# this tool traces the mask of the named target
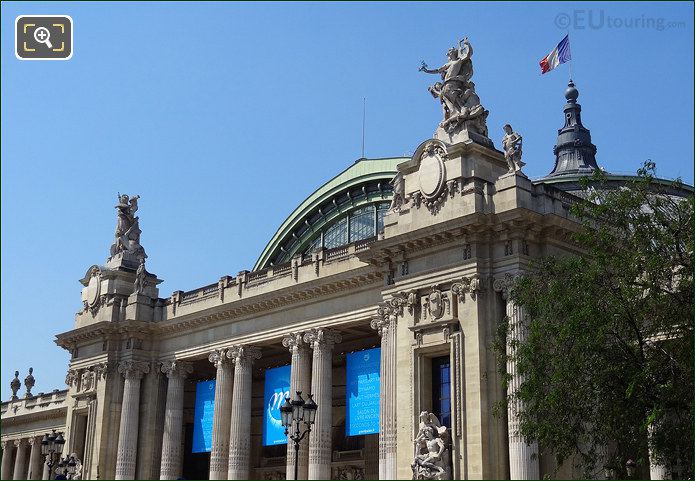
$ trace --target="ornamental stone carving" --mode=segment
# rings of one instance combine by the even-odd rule
[[[426,320],[430,315],[434,321],[440,318],[446,313],[450,313],[450,300],[447,294],[438,289],[438,285],[433,286],[430,294],[423,299],[423,316]]]
[[[239,363],[252,362],[261,358],[261,349],[257,347],[251,346],[240,345],[236,345],[229,348],[225,355],[235,363]]]
[[[365,480],[365,470],[363,467],[355,466],[347,465],[349,466],[340,466],[335,468],[334,471],[333,479],[342,480]]]
[[[88,369],[81,374],[80,379],[80,391],[88,391],[94,388],[96,384],[95,379],[95,373]]]
[[[189,374],[193,372],[193,367],[190,362],[186,362],[174,360],[175,361],[165,361],[161,363],[161,372],[165,374],[169,378],[176,376],[185,379]]]
[[[141,379],[143,375],[150,372],[150,366],[148,362],[127,360],[125,361],[121,361],[118,365],[118,372],[123,375],[127,379]]]
[[[141,258],[137,269],[136,274],[134,285],[134,294],[143,294],[145,287],[145,282],[147,274],[145,267],[145,257]]]
[[[10,385],[12,393],[11,398],[11,400],[18,400],[17,393],[21,387],[21,383],[19,379],[19,371],[15,371],[15,376],[13,380],[11,381]]]
[[[27,398],[31,398],[32,397],[31,390],[34,386],[35,384],[35,379],[33,375],[33,367],[31,367],[30,366],[28,375],[26,376],[24,380],[24,384],[26,389],[25,397]]]
[[[446,168],[444,162],[446,155],[445,145],[440,140],[429,140],[422,147],[418,149],[419,155],[419,166],[418,175],[419,191],[414,194],[414,201],[417,208],[423,202],[432,213],[436,213],[439,209],[446,199],[446,195],[450,188],[454,188],[453,183],[447,182],[446,175]]]
[[[282,340],[282,345],[287,348],[291,351],[301,348],[305,346],[304,337],[303,339],[304,333],[302,332],[297,332],[295,333],[291,333],[286,335]]]
[[[77,370],[69,369],[66,375],[65,379],[65,383],[68,387],[69,388],[73,386],[74,384],[76,387],[79,377],[79,373]]]
[[[470,293],[471,299],[475,300],[477,296],[483,291],[482,283],[478,274],[471,277],[464,277],[458,282],[451,285],[451,292],[455,294],[457,297],[458,302],[464,302],[466,293]]]
[[[405,180],[403,175],[399,170],[396,174],[390,183],[393,189],[393,198],[388,210],[390,211],[399,212],[403,206],[407,204],[408,201],[406,197],[405,184]]]
[[[101,271],[97,266],[93,266],[90,270],[89,275],[89,280],[85,290],[85,296],[83,301],[85,309],[90,311],[94,315],[96,314],[102,304],[101,300],[101,279],[102,275]]]
[[[208,355],[208,360],[215,366],[216,370],[222,364],[228,361],[229,359],[227,356],[227,349],[221,348],[223,349],[216,349]]]
[[[390,326],[395,325],[398,316],[404,315],[404,307],[413,308],[418,296],[413,292],[409,293],[402,292],[395,295],[390,299],[378,305],[375,318],[372,319],[370,323],[371,328],[377,331],[380,337],[386,332]]]
[[[515,281],[519,276],[516,274],[509,273],[505,273],[503,276],[495,278],[493,282],[493,289],[496,291],[501,293],[503,298],[506,299],[508,298],[510,291]]]
[[[337,332],[333,330],[324,328],[315,328],[304,334],[303,341],[308,345],[315,347],[319,345],[325,345],[332,346],[342,341],[342,336]]]
[[[433,414],[423,410],[420,415],[419,430],[415,440],[414,460],[411,466],[414,480],[451,480],[451,471],[449,447],[450,443],[450,434],[448,429],[441,425],[437,417]]]

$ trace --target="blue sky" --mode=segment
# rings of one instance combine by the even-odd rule
[[[525,172],[533,178],[545,175],[553,166],[552,148],[562,121],[563,94],[569,73],[567,64],[541,77],[537,63],[563,38],[569,21],[574,77],[579,91],[585,125],[591,129],[599,164],[612,172],[634,172],[647,157],[657,163],[659,176],[693,182],[693,3],[503,3],[495,4],[425,3],[421,4],[315,3],[9,3],[1,3],[2,325],[1,365],[2,399],[7,399],[13,371],[35,367],[36,392],[62,388],[68,355],[53,343],[53,335],[70,329],[80,305],[80,279],[91,265],[105,262],[115,229],[115,193],[140,194],[142,242],[148,254],[148,270],[166,281],[159,286],[162,298],[177,290],[189,290],[250,268],[281,222],[309,193],[360,157],[362,98],[367,97],[366,157],[406,156],[434,131],[442,110],[426,89],[435,79],[417,71],[421,60],[435,67],[444,62],[446,50],[465,35],[473,45],[476,90],[488,111],[489,132],[498,147],[507,121],[524,135]],[[66,62],[22,62],[14,56],[14,20],[19,14],[69,14],[74,20],[74,57]]]

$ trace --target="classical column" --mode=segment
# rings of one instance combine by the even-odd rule
[[[309,480],[331,479],[332,443],[332,356],[334,344],[341,342],[341,337],[337,332],[327,329],[314,329],[304,335],[304,341],[313,348],[313,352],[311,392],[318,406],[315,423],[310,434],[309,443],[309,453],[308,476]]]
[[[229,480],[250,479],[250,455],[252,380],[252,369],[253,361],[261,357],[260,349],[250,346],[233,346],[227,351],[227,355],[235,365],[234,372],[231,415],[230,420],[229,462],[227,476]]]
[[[184,380],[194,370],[189,362],[171,361],[162,362],[161,370],[168,378],[167,394],[165,410],[165,419],[163,436],[160,475],[161,480],[173,480],[181,478],[183,453],[182,446],[183,412]]]
[[[30,449],[29,471],[27,475],[27,479],[34,480],[40,480],[42,477],[42,465],[43,457],[41,454],[41,439],[36,437],[31,437],[28,442]]]
[[[2,449],[3,451],[1,469],[1,474],[0,479],[5,480],[11,479],[12,474],[11,470],[13,454],[14,450],[14,442],[10,440],[2,441]]]
[[[14,445],[16,448],[16,455],[13,476],[13,480],[19,480],[26,479],[26,453],[28,444],[25,439],[19,439],[14,441]]]
[[[290,396],[292,400],[298,391],[301,391],[304,398],[310,393],[311,387],[311,354],[303,339],[303,333],[297,332],[286,336],[282,341],[283,346],[289,349],[291,354],[291,363]],[[309,440],[305,437],[301,442],[299,446],[298,459],[298,479],[307,479],[308,473]],[[295,461],[295,450],[294,443],[288,440],[287,451],[286,480],[294,479]]]
[[[539,480],[540,473],[538,455],[538,445],[535,441],[528,444],[519,431],[519,421],[517,415],[523,410],[523,406],[519,400],[515,398],[508,401],[508,437],[510,480]],[[502,278],[496,279],[493,284],[495,290],[501,292],[503,298],[506,302],[506,316],[509,324],[509,328],[506,346],[506,353],[508,357],[507,366],[507,371],[509,375],[509,380],[507,391],[510,395],[517,391],[524,379],[517,371],[516,362],[513,357],[515,345],[525,340],[527,335],[526,314],[524,307],[515,304],[509,295],[509,291],[514,281],[514,276],[507,274]]]
[[[229,452],[229,442],[233,373],[231,360],[226,355],[227,349],[217,349],[209,355],[209,361],[213,363],[216,368],[216,375],[213,420],[209,480],[222,480],[227,479]]]
[[[660,480],[673,479],[670,475],[669,470],[667,466],[662,464],[658,464],[655,458],[651,444],[651,438],[656,428],[654,424],[650,424],[648,427],[649,460],[650,464],[650,480]]]
[[[377,309],[377,318],[372,320],[371,327],[377,331],[381,337],[380,397],[380,422],[379,445],[379,479],[396,479],[397,466],[396,461],[397,412],[396,407],[396,333],[398,309],[388,304],[384,304]]]
[[[149,365],[146,361],[120,361],[117,369],[125,378],[121,411],[117,453],[115,480],[121,480],[135,479],[138,436],[140,393],[140,385],[142,376],[150,371]]]
[[[49,480],[50,478],[50,469],[45,459],[44,462],[42,466],[42,480]]]

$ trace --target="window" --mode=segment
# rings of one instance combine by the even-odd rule
[[[389,203],[382,203],[377,205],[377,234],[383,233],[384,227],[384,216],[389,207]]]
[[[327,229],[324,238],[324,245],[326,249],[330,249],[344,245],[348,243],[347,218],[344,217]]]
[[[433,412],[437,417],[442,425],[451,428],[451,407],[450,374],[450,361],[449,356],[445,356],[432,359],[432,400]]]
[[[370,205],[359,209],[353,212],[350,217],[350,242],[353,242],[375,236],[374,235],[374,206]]]
[[[320,233],[310,244],[305,250],[304,252],[305,254],[309,254],[314,252],[320,250],[321,246],[321,238]]]

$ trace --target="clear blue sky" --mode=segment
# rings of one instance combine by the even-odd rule
[[[161,297],[214,282],[221,276],[251,268],[268,240],[291,210],[316,188],[360,157],[362,98],[367,97],[366,157],[400,156],[411,153],[420,142],[432,135],[442,110],[426,89],[434,79],[417,71],[422,59],[432,66],[443,63],[447,49],[465,35],[474,46],[474,80],[483,105],[490,111],[488,126],[497,147],[507,121],[524,135],[525,171],[533,178],[549,173],[553,165],[552,148],[562,121],[563,92],[568,78],[568,65],[540,77],[538,63],[566,34],[559,26],[569,18],[575,82],[579,88],[585,126],[591,129],[599,163],[609,171],[634,172],[645,158],[656,162],[660,176],[693,182],[693,3],[641,3],[366,4],[188,3],[2,3],[2,147],[2,319],[1,398],[7,400],[13,371],[35,367],[36,392],[62,387],[69,356],[53,343],[54,334],[71,329],[80,303],[80,279],[91,265],[105,263],[116,222],[114,204],[117,192],[140,195],[142,242],[149,256],[147,269],[162,278]],[[70,14],[74,21],[74,57],[66,62],[23,62],[14,58],[14,18],[21,14]]]

